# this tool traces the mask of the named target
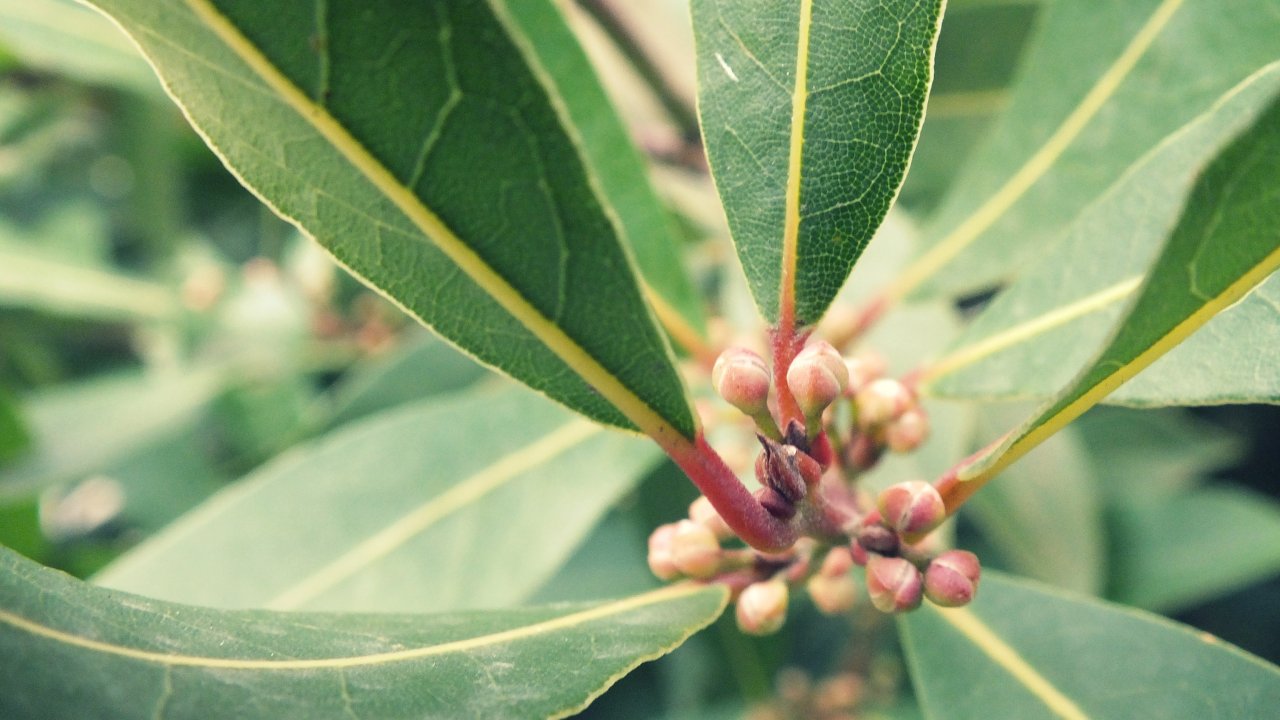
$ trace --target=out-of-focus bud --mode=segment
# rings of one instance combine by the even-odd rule
[[[922,601],[923,577],[919,570],[909,561],[903,558],[895,558],[879,556],[871,556],[866,567],[866,581],[868,593],[873,605],[882,612],[889,613],[905,612],[917,608]]]
[[[901,382],[888,378],[880,378],[869,383],[858,391],[855,397],[855,405],[858,424],[864,431],[882,427],[905,412],[913,403],[912,395]]]
[[[785,622],[788,599],[788,589],[786,584],[779,580],[769,580],[751,584],[744,589],[737,600],[736,617],[739,628],[744,632],[755,635],[767,635],[777,632]]]
[[[712,382],[718,394],[729,403],[751,417],[768,413],[767,403],[770,384],[770,374],[763,358],[751,350],[737,347],[727,349],[718,358],[712,370]]]
[[[816,607],[825,614],[835,615],[847,612],[855,606],[857,598],[857,591],[856,584],[852,576],[846,573],[838,576],[829,576],[822,574],[816,574],[807,581],[806,587]]]
[[[712,531],[704,525],[688,520],[677,521],[670,543],[673,561],[676,568],[683,574],[696,578],[709,578],[719,570],[722,557],[722,551],[719,542]]]
[[[895,452],[904,453],[915,450],[927,439],[929,432],[929,424],[927,416],[923,409],[917,406],[908,409],[886,426],[884,433],[884,440],[888,447]]]
[[[828,551],[819,569],[819,574],[828,577],[840,577],[848,574],[854,564],[849,548],[842,546],[835,546]]]
[[[679,576],[679,571],[675,564],[672,549],[672,541],[677,527],[673,524],[665,524],[655,529],[648,538],[648,565],[655,576],[664,581],[672,580]]]
[[[860,543],[856,538],[849,544],[850,555],[854,564],[860,567],[865,567],[868,560],[868,552]]]
[[[925,592],[930,601],[944,607],[958,607],[969,603],[975,595],[980,575],[980,563],[976,555],[970,552],[961,550],[951,550],[941,554],[930,562],[925,574]]]
[[[848,368],[838,351],[826,341],[816,341],[806,347],[795,357],[787,372],[787,383],[801,410],[808,420],[820,416],[823,410],[842,394],[849,381]]]
[[[941,495],[931,484],[921,481],[909,481],[890,486],[880,493],[877,499],[877,505],[884,522],[901,533],[911,535],[927,533],[941,524],[946,517],[946,507]]]
[[[850,469],[856,472],[864,472],[876,466],[884,453],[884,446],[876,440],[872,434],[854,430],[850,441],[845,445],[844,458]]]
[[[700,496],[689,505],[688,515],[691,520],[700,524],[711,530],[718,540],[722,541],[733,537],[734,533],[705,496]]]
[[[846,360],[846,366],[849,378],[849,383],[846,389],[848,393],[854,394],[873,381],[882,377],[887,369],[887,363],[883,357],[877,353],[866,351]]]

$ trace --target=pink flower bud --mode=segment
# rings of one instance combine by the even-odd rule
[[[887,364],[884,358],[876,353],[867,351],[845,361],[849,377],[848,392],[855,393],[873,381],[881,377],[887,369]]]
[[[854,561],[849,548],[842,546],[837,546],[830,549],[824,558],[819,570],[819,574],[828,577],[838,577],[847,575],[854,565]]]
[[[744,632],[755,635],[767,635],[777,632],[785,621],[788,599],[788,589],[786,584],[778,579],[749,584],[738,597],[736,609],[736,617],[739,628]]]
[[[927,416],[923,410],[918,407],[908,409],[885,427],[884,439],[889,448],[895,452],[904,453],[912,451],[919,447],[927,439],[929,432],[929,425]]]
[[[968,551],[951,550],[941,554],[930,562],[925,574],[925,592],[930,601],[944,607],[958,607],[969,603],[975,595],[980,575],[980,563],[976,555]]]
[[[857,392],[855,402],[858,426],[864,430],[869,430],[881,427],[903,414],[913,403],[912,395],[898,380],[883,378],[871,382]]]
[[[704,526],[711,530],[718,540],[722,541],[733,537],[734,533],[705,496],[700,496],[689,505],[688,515],[691,520]]]
[[[787,372],[787,383],[806,418],[816,418],[829,405],[842,394],[849,381],[848,368],[837,350],[825,341],[815,341],[800,352],[794,359]]]
[[[767,402],[770,385],[770,374],[764,360],[753,351],[743,348],[730,348],[719,355],[712,372],[712,383],[718,393],[730,404],[750,416],[756,416],[768,412]]]
[[[675,524],[665,524],[655,529],[648,538],[648,564],[655,576],[662,580],[672,580],[679,576],[679,570],[676,568],[672,551],[672,541],[676,528]]]
[[[866,569],[866,580],[867,588],[872,604],[879,610],[886,613],[894,613],[912,610],[921,604],[923,579],[921,573],[911,562],[906,559],[874,555],[869,558]]]
[[[849,547],[850,555],[854,564],[860,567],[865,567],[869,559],[868,552],[860,543],[859,540],[856,539],[851,542]]]
[[[806,587],[815,606],[824,613],[830,615],[838,615],[849,611],[856,605],[857,595],[856,584],[852,576],[845,574],[837,576],[830,576],[819,574],[811,577],[807,582]]]
[[[885,524],[901,533],[911,535],[927,533],[941,524],[946,517],[946,507],[940,494],[931,484],[921,481],[910,481],[892,485],[881,492],[877,499],[877,505]]]
[[[681,520],[675,524],[675,528],[671,541],[671,549],[674,565],[683,574],[696,578],[709,578],[719,570],[722,552],[719,542],[712,531],[703,525],[689,520]]]

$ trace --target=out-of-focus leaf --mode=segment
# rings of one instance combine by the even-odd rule
[[[113,16],[141,47],[193,124],[238,177],[277,211],[322,243],[346,267],[462,348],[570,407],[598,420],[660,436],[693,437],[696,423],[669,351],[646,304],[618,225],[573,129],[565,99],[517,18],[525,13],[504,0],[365,5],[284,6],[234,0],[201,0],[159,4],[145,0],[102,0],[94,4]]]
[[[12,396],[0,387],[0,467],[22,454],[30,444],[30,435]]]
[[[610,433],[528,393],[513,389],[499,393],[477,392],[390,411],[338,431],[319,442],[286,455],[242,480],[117,561],[95,579],[104,585],[161,598],[210,606],[415,611],[512,606],[537,589],[569,556],[611,504],[634,484],[659,455],[649,441]]]
[[[1280,573],[1280,507],[1270,498],[1248,491],[1226,487],[1213,487],[1146,501],[1134,499],[1114,505],[1110,514],[1110,529],[1113,543],[1111,580],[1108,596],[1118,601],[1167,614]]]
[[[1066,237],[991,304],[957,341],[955,347],[928,372],[928,392],[946,396],[976,398],[1044,398],[1052,396],[1082,368],[1110,332],[1173,227],[1218,212],[1241,214],[1239,221],[1216,228],[1220,248],[1252,238],[1265,243],[1269,222],[1263,206],[1256,213],[1246,204],[1227,205],[1231,198],[1191,194],[1201,174],[1236,136],[1262,117],[1280,94],[1280,67],[1278,63],[1243,84],[1149,155],[1101,200],[1083,213]],[[1267,284],[1239,305],[1209,323],[1204,342],[1177,348],[1143,375],[1143,386],[1125,385],[1110,400],[1148,405],[1258,400],[1280,395],[1280,371],[1261,359],[1258,347],[1273,335],[1280,348],[1280,330],[1273,331],[1275,308],[1268,295],[1280,292]],[[1246,312],[1254,324],[1235,340],[1212,328],[1236,312]],[[1262,176],[1258,178],[1259,192],[1275,180]],[[1227,332],[1240,330],[1235,322]]]
[[[967,608],[946,610],[927,603],[918,611],[901,617],[899,625],[919,699],[929,717],[938,720],[978,718],[1150,718],[1199,720],[1268,717],[1280,703],[1280,670],[1213,637],[1142,612],[1076,597],[986,572],[976,600]]]
[[[1280,165],[1280,102],[1274,102],[1201,173],[1186,203],[1186,209],[1111,338],[1085,371],[1063,390],[1059,396],[996,446],[957,472],[959,481],[969,481],[973,490],[1152,363],[1224,309],[1237,302],[1280,265],[1280,187],[1273,169]],[[1280,81],[1280,64],[1276,64],[1272,77]]]
[[[175,428],[191,422],[220,386],[223,379],[221,373],[212,370],[189,369],[181,372],[171,371],[122,375],[54,388],[25,399],[22,406],[33,437],[32,454],[0,472],[0,495],[31,492],[32,488],[70,479],[97,471]]]
[[[333,427],[393,406],[439,394],[463,389],[487,376],[482,367],[433,336],[424,333],[413,337],[389,355],[377,357],[356,365],[333,391],[331,407],[326,411],[326,426]]]
[[[895,199],[917,140],[932,74],[933,51],[941,18],[941,2],[803,0],[799,2],[693,0],[692,11],[698,58],[699,108],[708,158],[755,302],[768,322],[805,326],[819,321]]]
[[[1107,539],[1095,473],[1078,435],[1069,427],[1044,443],[969,500],[966,507],[972,520],[1005,559],[1010,570],[1073,592],[1101,596],[1107,575]],[[979,414],[979,437],[991,437],[1026,415],[1026,409],[985,406]]]
[[[172,604],[89,586],[0,550],[0,715],[13,718],[94,716],[104,718],[235,718],[468,717],[501,718],[564,717],[582,708],[631,669],[672,650],[723,612],[728,592],[717,586],[680,585],[612,602],[445,615],[279,613],[263,611],[223,611]]]
[[[0,239],[0,305],[28,307],[44,311],[80,317],[114,320],[146,320],[171,319],[179,311],[176,295],[171,289],[154,282],[64,260],[37,248]]]
[[[1039,256],[1085,206],[1126,173],[1137,159],[1225,92],[1280,54],[1280,15],[1264,10],[1256,0],[1082,0],[1046,3],[1040,26],[1005,111],[967,164],[925,235],[930,248],[893,288],[898,295],[912,289],[931,294],[971,292],[1007,280],[1019,265]]]
[[[0,45],[14,54],[25,66],[61,73],[89,83],[117,86],[157,98],[163,98],[161,87],[133,44],[111,23],[89,9],[70,0],[0,0]]]

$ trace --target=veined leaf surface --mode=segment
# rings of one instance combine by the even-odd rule
[[[1184,211],[1112,337],[1081,374],[1046,407],[987,454],[960,470],[958,478],[977,486],[1075,418],[1182,341],[1218,313],[1238,301],[1280,266],[1280,183],[1276,183],[1275,168],[1280,166],[1280,100],[1272,100],[1253,122],[1201,172],[1188,197]]]
[[[504,0],[419,3],[388,0],[374,3],[266,4],[244,0],[192,0],[160,4],[143,0],[103,0],[97,3],[137,41],[189,118],[224,161],[254,192],[326,247],[339,261],[413,315],[475,356],[591,418],[661,436],[692,436],[696,425],[664,339],[646,305],[612,210],[602,199],[557,90]]]
[[[1019,266],[1036,258],[1084,208],[1122,175],[1148,150],[1258,68],[1280,57],[1280,16],[1266,0],[1075,0],[1045,4],[1038,35],[1021,69],[1006,111],[968,162],[924,235],[930,247],[894,286],[895,293],[961,294],[1009,280]]]
[[[694,0],[692,10],[698,55],[699,109],[711,168],[750,287],[761,312],[770,323],[783,322],[790,313],[797,328],[817,322],[835,296],[897,195],[917,138],[931,80],[933,52],[941,16],[942,0],[802,0],[798,2]]]
[[[634,485],[661,455],[650,441],[610,433],[525,391],[511,388],[498,393],[473,390],[450,401],[412,405],[356,423],[307,448],[297,450],[241,480],[119,559],[94,579],[102,585],[169,600],[217,607],[421,612],[516,605],[545,582],[614,502]]]
[[[926,375],[927,392],[944,396],[972,398],[1050,398],[1084,367],[1139,288],[1141,280],[1180,217],[1214,212],[1239,213],[1237,222],[1213,227],[1219,249],[1246,242],[1264,242],[1269,231],[1275,243],[1275,217],[1243,207],[1201,205],[1214,199],[1191,194],[1199,175],[1235,137],[1259,119],[1280,94],[1280,64],[1273,64],[1241,85],[1151,153],[1101,199],[1085,211],[1064,238],[991,303]],[[1259,357],[1258,347],[1275,323],[1271,296],[1280,291],[1274,280],[1208,324],[1206,341],[1180,346],[1142,375],[1142,386],[1121,388],[1110,400],[1144,405],[1280,399],[1280,370]],[[1231,319],[1234,314],[1249,317],[1255,325],[1247,331]],[[1278,186],[1280,181],[1259,176],[1257,183]],[[1232,339],[1229,330],[1243,331]]]
[[[969,607],[943,610],[928,603],[898,621],[918,696],[929,718],[940,720],[1001,718],[1073,720],[1140,717],[1195,720],[1267,717],[1280,703],[1280,670],[1209,635],[1139,611],[1075,597],[986,572],[977,597]]]
[[[479,613],[436,615],[282,613],[265,611],[223,611],[172,604],[94,587],[34,564],[0,547],[0,717],[195,718],[278,718],[425,717],[529,718],[566,716],[580,709],[635,666],[670,651],[721,613],[728,596],[723,587],[686,585],[669,587],[618,601]]]

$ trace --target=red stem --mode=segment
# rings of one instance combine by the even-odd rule
[[[777,328],[769,331],[773,363],[774,385],[777,393],[779,418],[779,426],[785,429],[792,419],[804,424],[805,419],[787,383],[786,376],[790,366],[795,357],[803,347],[808,335],[807,333],[797,334],[793,324],[786,321],[785,316]]]

